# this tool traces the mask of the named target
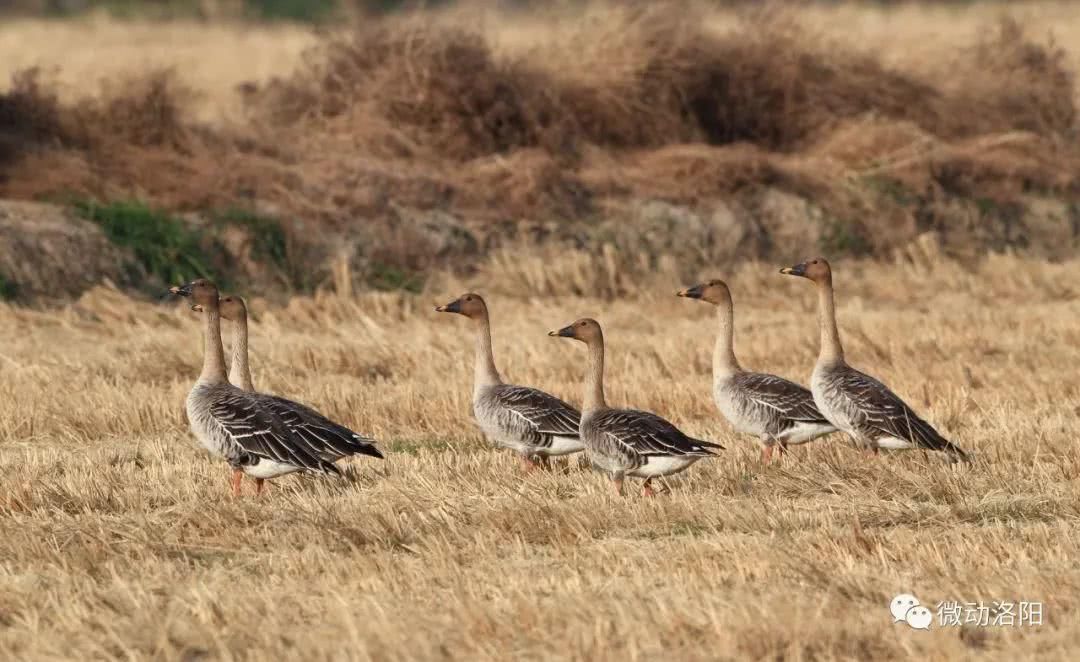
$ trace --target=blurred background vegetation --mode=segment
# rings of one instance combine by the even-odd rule
[[[115,17],[161,18],[201,18],[205,19],[238,18],[316,22],[323,21],[346,14],[377,14],[422,6],[431,7],[447,4],[452,0],[425,0],[421,3],[414,0],[0,0],[0,11],[26,15],[65,17],[93,11],[104,11]]]

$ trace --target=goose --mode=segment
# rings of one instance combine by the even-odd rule
[[[807,278],[816,284],[818,290],[820,343],[819,355],[811,379],[811,391],[818,408],[829,422],[848,435],[867,452],[875,454],[881,449],[896,450],[919,448],[946,452],[954,459],[967,460],[967,454],[958,446],[947,440],[928,423],[917,415],[904,401],[880,381],[851,367],[846,363],[836,323],[831,266],[824,258],[814,258],[780,270],[782,274]]]
[[[310,408],[284,398],[242,390],[227,382],[221,338],[218,289],[210,280],[198,279],[184,285],[170,288],[172,294],[192,298],[193,308],[202,312],[204,326],[204,355],[202,372],[188,395],[186,409],[192,431],[201,444],[213,454],[226,460],[233,469],[231,485],[234,496],[239,496],[242,478],[246,474],[256,479],[256,492],[261,493],[264,481],[299,471],[311,471],[326,474],[341,475],[334,462],[349,455],[360,454],[383,458],[373,441],[330,421]]]
[[[463,315],[473,322],[476,335],[473,402],[473,410],[476,421],[483,432],[496,445],[512,450],[519,454],[526,472],[547,464],[548,458],[576,453],[584,449],[579,434],[580,414],[577,409],[555,396],[534,388],[504,383],[495,365],[492,350],[488,308],[483,298],[477,293],[466,293],[450,303],[436,307],[436,311]]]
[[[228,295],[219,297],[219,312],[221,319],[232,322],[233,330],[229,370],[228,374],[229,382],[238,388],[251,392],[255,392],[250,371],[248,357],[248,332],[246,303],[243,298],[235,295]],[[196,303],[190,307],[197,312],[202,312],[202,307]]]
[[[651,481],[655,478],[677,474],[702,458],[715,455],[711,449],[723,449],[722,445],[690,438],[668,421],[655,414],[638,410],[609,408],[605,401],[603,383],[604,359],[604,342],[602,330],[598,322],[592,319],[584,318],[547,335],[574,339],[585,343],[588,349],[588,361],[580,432],[587,456],[595,467],[611,476],[617,493],[622,496],[624,476],[644,477],[642,491],[645,496],[655,496]]]
[[[246,302],[241,297],[234,295],[220,297],[219,302],[220,314],[222,318],[232,323],[233,329],[229,374],[229,381],[236,387],[246,391],[255,392],[251,376],[248,358],[248,331]]]
[[[753,435],[761,441],[761,462],[768,464],[776,447],[782,455],[789,445],[798,445],[836,431],[816,407],[811,391],[798,384],[771,374],[749,372],[742,369],[734,353],[733,344],[733,303],[729,288],[723,280],[712,280],[678,291],[677,296],[702,300],[717,306],[719,327],[713,358],[713,393],[715,402],[719,410],[737,432]]]

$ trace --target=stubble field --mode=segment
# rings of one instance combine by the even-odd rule
[[[761,467],[756,442],[732,435],[711,404],[709,371],[715,323],[711,306],[674,297],[682,283],[663,269],[619,300],[567,296],[569,289],[603,292],[614,276],[600,262],[567,255],[540,268],[494,260],[466,283],[444,276],[422,295],[374,294],[295,299],[285,308],[253,301],[252,348],[256,387],[306,402],[381,442],[386,461],[355,460],[345,481],[288,476],[262,496],[228,497],[228,467],[198,449],[184,425],[183,398],[198,372],[201,352],[198,319],[181,304],[141,302],[101,287],[60,311],[0,307],[0,476],[0,658],[53,659],[519,659],[1069,659],[1080,643],[1076,596],[1080,591],[1080,452],[1076,444],[1080,353],[1078,262],[1055,264],[998,256],[967,267],[940,258],[926,246],[893,263],[835,260],[841,331],[850,363],[880,377],[976,459],[962,467],[916,452],[867,458],[836,436],[793,451],[781,465]],[[512,456],[487,447],[470,421],[472,341],[466,320],[431,310],[470,287],[485,293],[491,306],[496,360],[505,377],[580,402],[584,348],[545,333],[586,314],[602,321],[608,337],[608,401],[657,411],[696,435],[723,443],[728,449],[679,477],[658,498],[616,497],[603,478],[572,461],[551,473],[522,474]],[[776,274],[777,264],[752,264],[700,274],[728,278],[736,301],[736,350],[745,366],[807,381],[817,349],[811,285]],[[1042,627],[912,629],[892,622],[887,604],[903,591],[934,607],[939,602],[1041,601]]]

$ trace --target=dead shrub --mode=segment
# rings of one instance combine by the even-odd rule
[[[433,268],[453,255],[427,256],[425,245],[396,224],[395,205],[419,211],[449,211],[487,246],[522,223],[575,222],[573,231],[542,233],[565,237],[600,214],[649,198],[699,207],[770,188],[801,197],[823,210],[828,223],[808,220],[845,239],[828,245],[881,252],[912,237],[921,196],[933,194],[992,201],[1013,210],[1028,194],[1075,196],[1080,189],[1080,149],[1076,132],[1075,80],[1058,45],[1030,40],[1019,24],[1005,20],[995,34],[962,48],[939,71],[916,73],[885,65],[874,53],[841,46],[811,32],[790,11],[749,13],[734,29],[715,30],[697,13],[636,5],[604,8],[599,20],[584,23],[571,38],[510,55],[497,52],[482,29],[432,16],[372,19],[356,29],[329,35],[294,73],[245,92],[250,116],[245,124],[210,128],[196,124],[185,108],[193,93],[167,70],[111,85],[96,97],[62,105],[34,72],[23,73],[0,99],[0,195],[30,198],[65,195],[144,200],[162,209],[199,210],[238,206],[274,209],[296,241],[329,246],[344,235],[365,245],[364,258],[407,274]],[[902,189],[886,195],[872,187],[883,181]],[[754,251],[769,251],[768,237],[753,243]]]

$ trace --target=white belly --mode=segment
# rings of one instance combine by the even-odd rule
[[[549,456],[561,456],[581,451],[585,447],[578,437],[568,437],[554,436],[551,445],[543,451],[543,454]]]
[[[797,424],[779,436],[786,445],[796,445],[808,442],[818,437],[835,431],[834,426],[816,423],[797,423]]]
[[[643,465],[632,471],[627,474],[638,477],[649,478],[671,475],[682,471],[701,458],[701,456],[650,456]]]
[[[257,464],[244,466],[243,469],[246,474],[255,478],[270,479],[299,471],[301,469],[293,465],[286,464],[266,459],[260,459]]]
[[[875,439],[875,444],[880,448],[888,450],[907,450],[916,448],[916,445],[907,440],[889,436],[883,436]]]

